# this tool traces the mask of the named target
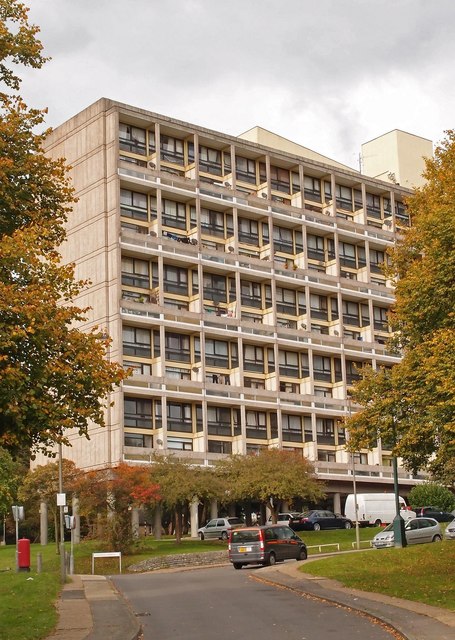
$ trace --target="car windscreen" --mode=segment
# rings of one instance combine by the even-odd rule
[[[392,522],[391,524],[390,524],[386,527],[383,529],[383,532],[393,531],[394,530],[394,526]]]
[[[239,529],[241,530],[236,530],[232,532],[231,537],[231,541],[234,543],[239,543],[258,542],[260,539],[260,534],[259,530]]]

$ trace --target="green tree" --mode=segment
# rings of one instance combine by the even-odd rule
[[[455,323],[455,132],[449,130],[446,140],[436,148],[434,159],[427,160],[425,175],[427,183],[408,198],[407,204],[412,224],[391,253],[390,277],[394,278],[396,299],[391,315],[392,327],[395,332],[394,345],[402,355],[402,361],[391,370],[384,369],[374,372],[368,369],[362,370],[362,379],[353,387],[353,401],[363,408],[348,422],[351,450],[374,446],[378,437],[393,448],[393,453],[403,459],[405,466],[414,471],[426,468],[436,477],[452,484],[455,477]]]
[[[156,454],[153,459],[150,469],[151,478],[159,487],[162,505],[173,511],[174,519],[176,543],[180,543],[182,535],[182,521],[184,512],[193,499],[219,498],[223,491],[221,479],[213,469],[191,465],[173,456],[165,456]]]
[[[74,265],[63,265],[57,248],[65,239],[65,223],[71,212],[74,199],[63,160],[50,160],[42,149],[48,132],[35,133],[44,123],[44,112],[27,108],[18,93],[20,78],[17,72],[21,65],[39,67],[44,63],[41,44],[37,38],[38,28],[28,23],[27,8],[16,0],[0,0],[0,81],[4,89],[0,96],[0,445],[15,453],[29,449],[48,451],[55,442],[65,441],[65,429],[77,429],[81,435],[87,435],[89,422],[104,426],[104,412],[107,396],[125,375],[120,365],[106,361],[106,352],[109,341],[95,329],[84,334],[75,327],[84,320],[87,310],[76,307],[72,302],[84,286],[84,282],[74,280]]]
[[[59,492],[59,463],[55,462],[36,467],[33,471],[28,472],[18,492],[18,496],[25,508],[26,524],[39,532],[40,512],[40,502],[47,503],[49,523],[53,530],[58,551],[59,533],[59,511],[57,506],[56,497]],[[71,505],[77,484],[83,474],[72,461],[63,458],[62,465],[63,488],[67,498],[67,504]]]
[[[14,461],[7,450],[0,448],[0,515],[2,518],[11,512],[11,507],[16,501],[17,493],[21,480],[21,476],[20,476],[22,469],[20,465]]]
[[[297,453],[274,449],[263,449],[256,455],[235,455],[219,463],[220,472],[229,488],[231,500],[257,500],[264,504],[271,511],[272,521],[276,523],[281,501],[291,502],[297,497],[313,502],[317,501],[324,496],[324,486],[316,477],[311,462]]]
[[[426,506],[434,506],[438,508],[442,511],[450,512],[455,506],[455,496],[448,488],[433,482],[429,482],[413,487],[409,494],[408,499],[410,504],[413,509],[420,508]]]

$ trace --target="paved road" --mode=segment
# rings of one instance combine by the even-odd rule
[[[250,573],[260,579],[261,569],[236,571],[230,566],[216,568],[115,576],[113,582],[130,602],[143,627],[145,640],[207,640],[211,638],[218,640],[240,640],[244,638],[259,637],[263,640],[380,640],[390,640],[394,637],[382,626],[363,616],[332,605],[298,595],[290,591],[272,586],[250,578]]]

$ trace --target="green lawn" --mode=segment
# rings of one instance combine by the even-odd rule
[[[455,545],[453,541],[445,541],[441,543],[427,544],[409,546],[403,549],[395,548],[377,550],[373,549],[354,554],[336,556],[310,562],[301,567],[301,571],[334,579],[349,587],[383,594],[420,602],[455,611],[455,584],[453,579],[455,563]]]
[[[449,541],[439,544],[426,544],[404,549],[370,550],[345,556],[335,556],[302,564],[302,568],[305,572],[332,577],[350,586],[361,589],[380,592],[455,610],[455,590],[451,578],[455,561],[455,543]],[[15,573],[15,546],[0,546],[0,638],[11,640],[41,640],[49,635],[56,623],[54,603],[60,588],[60,559],[53,543],[46,546],[31,545],[31,572]],[[227,543],[220,541],[204,541],[185,539],[178,546],[172,537],[157,541],[151,536],[140,540],[131,554],[121,558],[125,572],[128,566],[150,557],[170,554],[199,552],[226,549]],[[353,549],[352,544],[355,540],[355,530],[339,530],[322,532],[300,532],[301,536],[309,547],[339,543],[341,551]],[[97,542],[84,542],[74,547],[74,573],[91,574],[91,552],[103,550]],[[118,559],[103,559],[96,567],[96,572],[108,575],[118,573]],[[379,529],[360,529],[360,540],[369,541]],[[42,573],[36,574],[37,554],[42,554]],[[321,552],[335,551],[335,547],[322,547]],[[318,549],[309,548],[310,555],[318,554]],[[71,546],[67,543],[66,547],[68,552]]]

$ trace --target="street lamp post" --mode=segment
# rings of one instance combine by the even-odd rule
[[[394,541],[394,547],[406,547],[407,543],[405,531],[405,522],[401,515],[399,496],[398,471],[398,461],[395,451],[392,459],[393,469],[394,486],[395,508],[396,513],[393,521]],[[393,419],[393,446],[395,450],[397,440],[395,419]]]
[[[398,464],[396,455],[393,455],[393,462],[394,489],[395,499],[395,506],[396,514],[393,521],[394,541],[394,547],[407,547],[407,542],[405,532],[405,522],[401,515],[399,496],[398,477]]]

